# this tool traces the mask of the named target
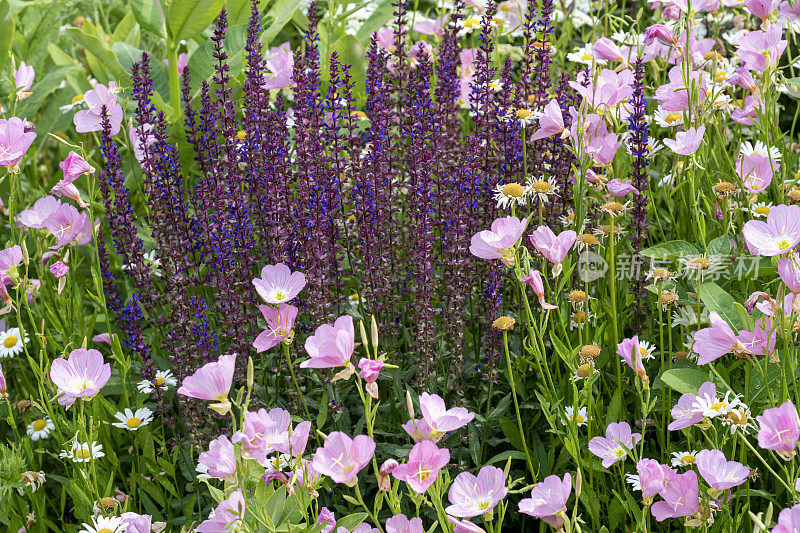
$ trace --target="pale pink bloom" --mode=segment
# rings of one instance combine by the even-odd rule
[[[779,24],[772,24],[765,30],[751,31],[739,39],[737,53],[745,67],[752,71],[762,72],[768,68],[776,66],[788,43],[787,41],[782,39],[783,29]]]
[[[32,131],[26,132],[25,122],[15,116],[8,119],[0,119],[0,166],[13,167],[17,165],[36,137],[36,133]]]
[[[754,92],[758,87],[752,75],[748,69],[744,67],[738,67],[735,72],[735,74],[729,77],[727,81],[730,85],[736,85],[741,87],[750,92]]]
[[[177,61],[177,65],[178,73],[182,74],[188,63],[188,57],[186,53],[182,53],[178,55]],[[170,64],[169,59],[165,58],[163,61],[166,67],[169,68]]]
[[[346,528],[341,526],[337,529],[336,533],[379,533],[378,529],[373,527],[366,522],[362,522],[362,523],[358,525],[351,531]]]
[[[126,512],[119,515],[123,520],[123,524],[125,528],[125,533],[151,533],[152,521],[152,516],[144,514],[141,515],[133,512]]]
[[[606,185],[608,191],[611,196],[619,198],[631,194],[638,195],[639,193],[638,189],[629,182],[624,182],[617,178],[616,178],[609,181]]]
[[[219,356],[219,361],[207,363],[193,374],[184,378],[182,385],[176,392],[189,397],[217,402],[209,407],[222,415],[227,414],[231,407],[228,395],[232,384],[235,367],[236,354]]]
[[[264,89],[282,89],[291,87],[293,83],[294,57],[288,42],[276,50],[266,62],[267,70],[273,75],[269,77],[265,77],[264,84]]]
[[[677,154],[684,155],[690,155],[697,151],[702,143],[705,131],[705,126],[701,126],[696,129],[693,127],[684,132],[678,132],[675,139],[664,139],[664,144]]]
[[[505,482],[505,476],[502,469],[492,466],[483,466],[476,477],[468,472],[462,472],[456,477],[449,489],[448,496],[451,505],[444,510],[447,514],[461,518],[467,518],[480,516],[493,509],[508,493]]]
[[[267,324],[268,329],[264,330],[258,335],[253,344],[259,354],[279,344],[289,336],[294,326],[298,311],[298,308],[292,305],[281,303],[277,308],[267,305],[259,305],[258,307],[262,314]]]
[[[35,77],[35,72],[33,66],[25,64],[25,61],[21,61],[16,71],[14,71],[14,78],[15,88],[18,92],[19,99],[22,99],[30,95],[30,90]]]
[[[324,527],[320,531],[320,533],[329,533],[333,532],[336,527],[336,521],[334,513],[326,507],[322,507],[319,512],[315,525],[319,526],[324,524]]]
[[[451,516],[448,516],[448,521],[452,524],[454,529],[454,533],[485,533],[485,530],[479,526],[467,520],[459,520]]]
[[[75,185],[71,183],[67,183],[62,179],[53,186],[49,192],[56,197],[67,197],[77,202],[82,207],[88,207],[88,204],[83,199],[79,191]]]
[[[760,415],[755,418],[759,424],[758,443],[761,448],[778,452],[793,452],[797,445],[800,432],[798,416],[796,408],[792,402],[787,401],[778,407],[768,408]]]
[[[355,335],[352,316],[345,315],[337,318],[333,326],[326,324],[320,325],[312,336],[308,337],[305,343],[305,349],[311,357],[300,364],[300,368],[332,368],[341,366],[352,367],[350,360],[354,350]]]
[[[442,17],[438,17],[435,19],[428,19],[417,21],[412,28],[419,33],[425,35],[432,35],[443,36],[445,32],[445,26],[444,28]]]
[[[304,287],[306,283],[305,275],[301,272],[292,272],[289,267],[281,263],[274,265],[268,265],[264,267],[261,272],[261,278],[253,279],[253,283],[258,293],[267,303],[274,304],[284,303],[290,301],[296,297]]]
[[[742,181],[744,186],[749,192],[754,193],[762,192],[768,187],[772,180],[774,172],[780,168],[780,163],[776,161],[771,162],[768,156],[755,153],[745,155],[740,155],[735,166],[735,171]]]
[[[87,214],[68,204],[60,204],[57,211],[53,213],[44,220],[44,226],[58,241],[49,249],[57,249],[73,242],[80,244],[85,240],[85,236],[88,226],[89,236],[91,240],[90,218]]]
[[[558,135],[562,137],[569,133],[565,128],[561,110],[559,103],[555,100],[551,100],[544,108],[543,112],[538,117],[538,121],[539,129],[532,135],[530,140],[533,141],[550,137],[554,135]]]
[[[444,401],[439,395],[431,395],[424,391],[419,397],[419,403],[423,418],[431,430],[430,437],[432,441],[436,442],[446,433],[462,427],[468,424],[474,417],[474,413],[469,412],[466,408],[460,407],[446,408]]]
[[[366,382],[365,388],[372,398],[378,399],[378,388],[376,382],[380,372],[384,365],[385,364],[383,360],[374,360],[363,358],[358,362],[358,368],[360,369],[359,376],[362,379]]]
[[[155,136],[152,131],[153,127],[151,124],[143,124],[138,127],[130,126],[128,131],[131,145],[135,157],[140,164],[144,162],[146,153],[155,142]],[[140,128],[142,132],[142,136],[139,135]],[[141,139],[143,135],[144,140]]]
[[[8,398],[7,385],[5,377],[2,368],[2,364],[0,364],[0,398]]]
[[[784,509],[780,512],[776,526],[772,529],[772,533],[796,533],[800,532],[800,504],[797,504],[792,507]]]
[[[202,452],[199,456],[199,463],[207,468],[207,473],[212,477],[223,480],[230,478],[236,474],[236,460],[234,444],[229,440],[227,436],[222,435],[210,442],[208,451]]]
[[[269,412],[262,408],[256,412],[246,412],[242,430],[235,433],[232,439],[233,444],[240,443],[244,452],[263,465],[267,462],[266,456],[274,450],[267,440],[277,440],[288,436],[288,429],[291,423],[291,417],[288,411],[280,408],[273,408]]]
[[[711,311],[709,318],[711,327],[701,329],[694,334],[692,344],[692,351],[698,354],[697,364],[702,365],[707,364],[726,354],[736,351],[744,352],[744,346],[742,346],[736,334],[732,329],[715,311]]]
[[[84,100],[89,109],[81,110],[75,113],[73,120],[77,132],[82,133],[100,131],[102,127],[102,110],[105,106],[111,130],[111,136],[119,133],[123,115],[122,106],[117,102],[116,85],[112,80],[107,87],[97,82],[92,90],[85,92]]]
[[[761,356],[774,352],[777,334],[772,327],[772,320],[768,317],[762,317],[755,321],[754,331],[740,330],[738,340],[744,348],[744,352],[757,356]]]
[[[541,307],[545,309],[557,309],[558,306],[550,304],[545,301],[545,294],[544,285],[539,271],[537,270],[531,269],[529,275],[521,278],[521,283],[526,283],[531,287],[538,298]]]
[[[781,279],[793,294],[800,294],[800,271],[795,264],[796,257],[791,258],[783,257],[778,261],[778,272]]]
[[[111,372],[110,364],[104,362],[103,356],[99,351],[92,349],[79,349],[72,350],[67,359],[59,358],[54,360],[51,365],[50,374],[51,379],[58,389],[59,399],[60,404],[69,407],[78,398],[89,399],[98,393],[109,380]]]
[[[598,135],[593,137],[586,147],[586,151],[592,158],[595,163],[599,165],[604,165],[610,163],[615,157],[618,151],[620,145],[617,133],[609,133],[604,135]]]
[[[241,489],[236,489],[227,499],[220,502],[217,506],[210,514],[207,520],[206,520],[196,527],[194,531],[198,533],[225,533],[231,531],[236,527],[235,522],[239,521],[244,515],[246,506],[242,491]]]
[[[392,484],[389,478],[390,475],[399,464],[395,459],[388,459],[380,466],[379,473],[379,479],[378,483],[380,491],[389,492],[391,489]]]
[[[413,419],[400,426],[411,436],[412,440],[416,443],[426,440],[433,440],[431,434],[431,430],[427,423],[424,419]]]
[[[660,464],[659,462],[653,459],[641,459],[636,466],[643,497],[651,497],[657,494],[664,489],[666,481],[673,475],[677,474],[677,470],[672,469],[665,465]]]
[[[32,207],[19,213],[17,219],[20,224],[27,227],[35,229],[40,229],[45,228],[44,221],[51,215],[57,212],[62,204],[59,200],[52,196],[46,196],[37,200]]]
[[[760,120],[759,111],[764,112],[765,110],[765,105],[763,100],[752,95],[748,95],[744,100],[743,107],[734,109],[731,113],[731,119],[740,124],[750,126],[754,125]]]
[[[420,494],[424,494],[435,481],[441,469],[448,464],[450,457],[449,449],[444,448],[440,449],[433,443],[429,441],[423,441],[414,445],[410,451],[408,461],[394,468],[392,475],[396,478],[407,483],[409,488]]]
[[[18,245],[14,245],[0,251],[0,273],[8,275],[22,262],[23,256],[21,247]]]
[[[570,86],[582,96],[585,103],[590,108],[608,112],[618,105],[622,103],[621,116],[624,120],[630,114],[625,105],[629,99],[632,92],[633,75],[631,70],[627,69],[618,73],[609,69],[604,69],[595,82],[585,74],[578,75],[578,80],[569,82]]]
[[[314,470],[320,474],[328,477],[337,483],[343,483],[353,486],[357,481],[356,476],[372,459],[375,449],[375,442],[369,436],[359,435],[352,439],[343,432],[336,431],[329,434],[322,447],[317,448],[313,460]]]
[[[682,115],[684,111],[689,105],[687,92],[685,88],[684,77],[685,73],[682,66],[673,66],[668,73],[669,82],[658,87],[655,92],[655,96],[661,107],[664,111],[670,113],[674,112]],[[697,100],[692,102],[695,105],[702,105],[705,101],[708,91],[706,82],[700,71],[693,70],[689,73],[690,83],[697,88]],[[681,36],[679,39],[683,38],[685,43],[685,37]]]
[[[651,507],[651,513],[659,523],[668,518],[675,518],[694,515],[699,509],[699,487],[696,473],[692,470],[681,474],[675,474],[668,477],[664,483],[664,487],[659,493],[663,500],[654,503]]]
[[[683,393],[670,413],[675,420],[668,425],[668,430],[673,431],[687,428],[702,421],[704,417],[702,410],[699,410],[694,406],[699,396],[692,393]],[[714,382],[705,382],[700,386],[698,395],[702,397],[716,398],[716,388]]]
[[[603,37],[596,40],[592,46],[592,49],[597,58],[608,61],[621,62],[625,62],[625,58],[623,56],[621,51],[617,45],[607,37]]]
[[[649,46],[655,41],[659,41],[666,45],[673,45],[677,43],[677,40],[669,27],[661,24],[654,24],[645,29],[644,38],[644,43]]]
[[[794,205],[778,205],[773,208],[767,216],[766,222],[759,220],[751,220],[745,223],[742,232],[749,251],[765,256],[777,256],[788,252],[800,243],[800,206]]]
[[[515,246],[524,233],[528,222],[525,218],[521,220],[513,216],[495,219],[491,226],[491,230],[483,230],[474,235],[471,240],[470,253],[475,256],[484,259],[499,259],[507,266],[513,266],[515,261]]]
[[[720,5],[717,0],[671,0],[671,3],[680,10],[686,12],[689,10],[689,4],[691,4],[692,11],[697,12],[711,9],[712,7]]]
[[[556,236],[552,230],[547,226],[542,225],[535,230],[529,238],[534,247],[547,259],[556,265],[561,263],[565,259],[576,239],[577,235],[575,231],[571,230],[566,230]]]
[[[638,337],[638,335],[631,338],[623,339],[617,346],[617,350],[616,352],[627,365],[642,379],[646,379],[647,377],[645,369],[643,365],[643,357]]]
[[[386,533],[425,533],[422,520],[418,517],[414,517],[409,519],[403,514],[399,514],[388,519],[385,524]]]
[[[728,461],[723,453],[718,450],[709,450],[705,449],[696,454],[696,465],[701,476],[710,486],[716,490],[726,490],[738,486],[745,482],[750,474],[750,469],[741,463],[734,461]]]
[[[100,343],[104,343],[110,345],[112,345],[112,336],[108,333],[101,333],[103,334],[94,335],[92,338],[93,342]]]
[[[563,521],[558,514],[566,511],[566,505],[572,490],[572,481],[570,473],[565,473],[563,480],[555,475],[548,476],[544,480],[533,487],[530,498],[522,499],[519,503],[519,512],[542,520],[559,530],[563,525]]]
[[[66,275],[69,271],[69,267],[61,261],[57,261],[50,266],[50,270],[54,277],[60,278]]]
[[[83,174],[90,174],[95,172],[95,169],[82,157],[74,151],[70,151],[66,159],[59,164],[63,174],[63,181],[70,184]]]
[[[593,437],[588,444],[588,448],[593,454],[602,459],[602,467],[607,468],[621,460],[624,460],[627,456],[627,452],[622,445],[631,450],[642,438],[641,434],[637,433],[632,433],[630,426],[627,422],[620,422],[618,423],[610,423],[607,427],[605,433],[605,437]]]

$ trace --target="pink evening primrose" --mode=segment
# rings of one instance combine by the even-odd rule
[[[787,253],[796,247],[800,240],[800,206],[794,205],[778,205],[771,209],[765,221],[753,220],[746,222],[742,230],[745,241],[751,253],[766,256],[777,256]]]
[[[123,521],[122,523],[125,533],[151,533],[152,521],[152,515],[140,514],[133,512],[125,512],[120,515]]]
[[[15,116],[8,119],[0,119],[0,166],[4,166],[15,172],[18,170],[18,164],[36,137],[36,133],[32,131],[26,132],[25,122]]]
[[[705,126],[701,126],[696,129],[693,127],[683,132],[678,132],[675,139],[664,139],[664,144],[677,154],[682,155],[690,155],[697,151],[702,143],[705,131]]]
[[[388,519],[385,524],[386,533],[425,533],[422,520],[418,517],[408,518],[403,514],[398,514]]]
[[[268,328],[260,333],[253,343],[258,354],[279,344],[290,336],[293,329],[298,312],[298,308],[292,305],[281,303],[277,308],[267,305],[259,305],[258,307],[262,314],[266,322]]]
[[[217,506],[210,514],[207,520],[206,520],[196,527],[194,531],[198,533],[222,533],[231,531],[235,531],[237,527],[236,523],[243,517],[246,508],[243,494],[241,489],[237,489],[226,499],[220,502]]]
[[[771,13],[775,11],[780,7],[782,0],[744,0],[745,8],[755,16],[763,20],[767,19]]]
[[[772,533],[795,533],[800,532],[800,504],[797,504],[792,507],[784,509],[780,512],[776,526],[772,529]]]
[[[305,348],[310,357],[300,364],[300,368],[333,368],[343,366],[344,370],[339,372],[334,379],[348,379],[354,372],[354,367],[350,361],[355,345],[353,318],[347,314],[336,319],[333,326],[326,324],[320,325],[312,336],[308,337],[305,343]]]
[[[433,395],[423,392],[419,398],[419,403],[423,418],[430,429],[430,440],[436,442],[448,432],[463,427],[473,420],[475,414],[462,407],[455,407],[447,409],[443,399],[437,395]]]
[[[800,294],[800,267],[796,256],[791,258],[787,257],[781,258],[778,263],[778,272],[781,279],[790,291],[794,294]]]
[[[699,487],[696,473],[692,470],[685,473],[668,476],[664,483],[664,487],[659,493],[663,500],[655,502],[651,507],[651,512],[659,523],[668,518],[676,518],[694,515],[699,509]]]
[[[89,109],[77,111],[72,119],[77,132],[84,133],[100,131],[102,127],[102,109],[105,107],[110,125],[111,136],[119,133],[123,117],[123,108],[117,101],[117,86],[112,80],[107,87],[99,83],[95,84],[93,89],[85,93],[84,100]]]
[[[71,183],[84,174],[91,174],[95,172],[95,170],[83,157],[71,150],[65,160],[59,163],[59,167],[61,168],[63,175],[63,182]]]
[[[519,512],[543,520],[554,528],[559,529],[563,526],[563,521],[560,515],[566,511],[566,505],[572,490],[572,481],[570,473],[565,473],[563,480],[555,475],[548,476],[544,480],[533,487],[530,498],[522,499],[519,503]]]
[[[453,526],[454,533],[485,533],[485,530],[479,526],[467,520],[459,520],[451,516],[447,516],[448,520]]]
[[[71,406],[77,398],[89,399],[98,393],[109,380],[111,372],[110,364],[104,362],[103,356],[99,351],[92,349],[79,349],[72,350],[67,359],[59,358],[54,360],[51,365],[50,374],[51,379],[58,389],[59,403],[67,407]]]
[[[266,67],[273,76],[264,78],[264,88],[269,90],[274,89],[283,89],[291,87],[293,83],[294,57],[288,42],[277,48],[270,49],[271,55],[266,63]]]
[[[700,386],[698,395],[691,393],[686,393],[682,394],[675,406],[671,409],[671,414],[674,419],[668,426],[668,430],[673,431],[687,428],[702,421],[705,417],[702,410],[697,409],[695,406],[698,396],[710,398],[716,398],[716,385],[712,382],[705,382]]]
[[[207,468],[207,472],[209,476],[222,480],[232,478],[236,473],[236,457],[234,445],[225,434],[209,442],[209,449],[199,454],[199,463]]]
[[[735,171],[742,181],[745,189],[751,193],[758,193],[764,191],[772,181],[774,173],[779,170],[780,165],[778,161],[771,162],[768,156],[756,153],[752,153],[745,155],[740,155],[735,165]]]
[[[629,182],[624,182],[618,178],[614,178],[607,183],[606,187],[609,193],[613,197],[623,197],[629,194],[640,195],[638,189]]]
[[[221,415],[225,415],[230,411],[231,405],[228,396],[232,383],[235,366],[236,354],[219,356],[219,361],[207,363],[193,374],[184,378],[182,385],[176,392],[181,395],[204,400],[215,401],[208,407]]]
[[[182,74],[188,63],[188,55],[185,53],[180,53],[177,58],[177,69],[179,74]],[[165,65],[168,69],[170,64],[169,59],[165,58],[163,61]]]
[[[594,437],[589,441],[588,448],[594,455],[602,459],[602,467],[609,468],[617,462],[626,458],[628,454],[625,448],[632,449],[642,438],[641,433],[632,433],[630,426],[627,422],[621,422],[617,423],[610,423],[605,430],[605,437]]]
[[[138,126],[139,127],[130,126],[128,131],[131,145],[135,157],[140,164],[144,163],[149,149],[156,141],[155,136],[152,131],[154,127],[150,124],[145,123]]]
[[[25,99],[33,93],[30,92],[35,76],[35,71],[32,65],[26,65],[25,61],[21,61],[18,68],[14,72],[14,82],[16,95],[19,100]]]
[[[665,486],[665,482],[678,472],[666,466],[653,459],[641,459],[636,466],[643,497],[651,497],[659,493]]]
[[[550,304],[545,301],[545,294],[544,285],[539,271],[537,270],[531,269],[528,276],[521,277],[520,281],[529,285],[533,290],[537,297],[542,308],[547,310],[558,309],[557,305]]]
[[[789,41],[782,40],[783,28],[778,24],[772,24],[765,30],[752,31],[741,37],[738,42],[738,48],[736,52],[745,67],[752,71],[762,72],[768,68],[775,68]]]
[[[727,461],[723,452],[716,450],[707,450],[702,450],[696,454],[696,465],[701,476],[710,486],[716,490],[726,490],[742,484],[746,481],[750,474],[750,469],[741,463],[734,461]]]
[[[0,250],[0,274],[11,276],[13,277],[19,265],[23,259],[22,248],[18,245],[14,245],[10,247]]]
[[[407,483],[410,489],[419,494],[424,494],[435,481],[441,469],[448,464],[450,457],[449,449],[444,448],[440,449],[433,443],[429,441],[423,441],[414,445],[410,451],[408,460],[405,464],[401,464],[394,468],[392,475],[396,478]]]
[[[5,377],[2,368],[2,364],[0,364],[0,398],[8,398],[7,385]]]
[[[530,140],[533,141],[546,138],[557,135],[563,138],[569,135],[569,131],[565,128],[560,105],[556,100],[551,100],[544,108],[543,112],[539,114],[538,119],[539,129],[531,136]]]
[[[253,283],[259,295],[269,304],[278,304],[290,301],[296,297],[306,284],[306,280],[305,275],[301,272],[292,272],[289,267],[281,263],[274,265],[268,265],[262,268],[261,273],[261,278],[253,279]]]
[[[401,425],[401,426],[412,439],[416,443],[426,440],[433,440],[431,437],[431,430],[427,423],[424,419],[412,419]]]
[[[302,456],[305,450],[310,429],[310,422],[304,421],[292,429],[290,437],[291,417],[287,410],[279,408],[274,408],[268,411],[262,408],[255,412],[247,412],[245,418],[242,430],[235,433],[232,439],[232,443],[241,443],[243,451],[263,465],[267,464],[267,455],[274,452],[290,454],[294,456]]]
[[[317,448],[312,462],[314,470],[320,474],[328,477],[337,483],[343,483],[353,487],[357,482],[357,475],[372,459],[375,449],[375,443],[369,436],[359,435],[352,439],[343,432],[336,431],[329,434],[322,447]]]
[[[461,518],[468,518],[480,516],[493,509],[508,493],[506,486],[504,473],[502,469],[492,466],[483,466],[476,477],[468,472],[462,472],[456,477],[449,489],[448,496],[451,503],[445,510],[446,514]]]
[[[740,342],[738,337],[729,325],[713,310],[709,315],[710,327],[701,329],[694,334],[692,344],[692,351],[698,354],[697,365],[703,365],[709,363],[728,353],[746,353],[746,347]]]
[[[624,63],[625,59],[619,47],[610,39],[606,37],[603,37],[596,40],[592,45],[592,49],[597,58],[603,60]]]
[[[617,346],[616,352],[627,365],[643,380],[647,380],[647,375],[644,367],[642,358],[643,356],[638,337],[638,335],[631,338],[623,339]]]
[[[759,424],[758,443],[761,448],[775,451],[784,459],[791,459],[794,455],[800,435],[800,422],[796,408],[792,402],[787,401],[778,407],[768,408],[760,415],[755,418]]]
[[[61,261],[58,261],[50,265],[50,271],[56,278],[60,278],[66,275],[69,271],[69,267]]]
[[[472,237],[469,250],[472,255],[484,259],[500,259],[506,266],[513,267],[515,262],[515,248],[517,243],[522,236],[527,226],[527,219],[519,219],[513,216],[496,219],[491,226],[491,230],[484,230],[479,232]]]
[[[63,204],[57,198],[48,195],[37,200],[32,207],[21,212],[17,217],[18,223],[29,228],[36,229],[41,229],[45,228],[45,220],[51,215],[57,212]]]
[[[378,399],[378,389],[376,381],[382,368],[385,364],[383,360],[371,360],[373,359],[361,358],[358,364],[358,368],[360,369],[359,376],[362,379],[366,382],[365,388],[372,398]]]
[[[556,236],[552,230],[547,226],[542,225],[535,230],[529,238],[534,247],[547,259],[555,265],[554,270],[554,274],[560,273],[561,269],[561,264],[564,260],[572,247],[577,237],[576,231],[570,230],[566,230]]]

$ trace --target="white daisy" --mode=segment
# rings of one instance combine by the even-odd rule
[[[595,375],[599,373],[592,361],[589,361],[578,366],[578,367],[574,376],[574,381],[579,381],[584,379],[588,379]]]
[[[767,147],[762,141],[757,141],[754,145],[748,141],[745,141],[740,148],[740,155],[744,157],[752,154],[756,154],[770,157],[772,161],[780,161],[782,156],[779,148],[773,146]]]
[[[498,208],[507,208],[510,206],[525,205],[527,202],[528,196],[531,191],[530,186],[523,186],[515,182],[504,184],[498,184],[495,189],[494,199],[496,202]]]
[[[196,478],[201,481],[204,480],[208,480],[212,477],[208,474],[208,470],[209,466],[202,463],[198,463],[196,467],[196,471],[197,473]]]
[[[652,360],[655,356],[655,346],[648,342],[643,340],[639,340],[639,345],[640,351],[644,360]]]
[[[587,425],[587,408],[583,407],[578,409],[576,414],[573,406],[566,406],[565,409],[565,423],[567,421],[574,422],[576,426],[580,427]]]
[[[695,412],[702,413],[704,417],[713,418],[721,416],[724,417],[732,410],[740,406],[741,403],[738,395],[733,394],[729,390],[721,400],[715,396],[707,395],[709,394],[698,395],[692,404],[692,408]]]
[[[547,178],[543,177],[536,179],[529,177],[527,181],[527,188],[532,196],[537,198],[542,202],[547,202],[550,196],[557,194],[557,188],[555,180],[552,176]]]
[[[0,359],[13,357],[23,351],[24,347],[28,340],[27,333],[23,338],[19,329],[19,328],[11,328],[4,332],[0,333]]]
[[[158,385],[164,388],[169,388],[177,385],[177,380],[170,370],[158,370],[153,381],[143,380],[137,383],[137,387],[140,392],[147,394],[152,393],[155,389],[154,385]]]
[[[572,62],[591,66],[593,63],[599,65],[605,65],[607,61],[597,58],[590,43],[588,43],[582,47],[577,48],[567,55],[567,59]]]
[[[47,418],[41,418],[30,423],[27,427],[27,433],[33,441],[37,441],[41,439],[45,439],[49,437],[51,431],[55,429],[54,425],[51,419]]]
[[[688,328],[696,325],[709,324],[709,313],[708,308],[704,308],[699,317],[699,324],[698,323],[698,313],[690,306],[683,306],[674,311],[672,321],[673,327],[682,326]]]
[[[738,406],[730,409],[721,420],[724,426],[729,426],[731,434],[735,434],[737,431],[747,435],[750,430],[755,428],[749,407],[742,402],[739,402]]]
[[[774,206],[771,202],[760,202],[752,204],[750,208],[743,208],[744,211],[750,212],[752,216],[760,218],[766,217]]]
[[[674,127],[683,125],[683,115],[676,112],[668,112],[660,108],[658,108],[654,113],[654,120],[659,126],[666,127]]]
[[[138,430],[139,428],[148,424],[153,418],[153,412],[149,409],[145,407],[137,409],[134,413],[130,408],[126,408],[123,412],[119,412],[114,415],[119,422],[112,423],[113,426],[123,429],[134,431]]]
[[[42,471],[37,472],[33,471],[26,471],[21,476],[20,482],[24,486],[19,488],[18,489],[19,494],[23,495],[26,487],[31,489],[31,492],[35,492],[45,483],[45,473]]]
[[[692,465],[696,462],[696,457],[697,451],[693,450],[690,452],[671,452],[673,457],[671,463],[673,467],[688,467]]]
[[[641,486],[640,479],[638,474],[626,474],[626,482],[631,486],[632,490],[637,491],[642,491]]]
[[[106,517],[101,515],[99,516],[92,517],[92,524],[82,523],[83,530],[82,528],[78,533],[124,533],[126,530],[126,526],[121,517]]]
[[[77,463],[82,462],[88,462],[93,459],[98,459],[105,456],[102,445],[97,443],[96,441],[80,443],[72,441],[70,448],[63,450],[59,455],[59,457],[72,460],[72,461]]]

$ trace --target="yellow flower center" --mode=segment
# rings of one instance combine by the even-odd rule
[[[236,135],[237,139],[239,140],[243,140],[247,135],[247,133],[243,130],[239,130]]]
[[[45,420],[44,419],[40,419],[33,422],[32,426],[34,430],[35,431],[39,431],[43,430],[46,426],[47,424]]]
[[[464,27],[467,28],[471,28],[475,27],[479,25],[479,20],[472,18],[467,18],[464,22]]]
[[[777,241],[776,244],[779,250],[785,250],[791,247],[791,242],[786,238],[782,238]]]
[[[771,209],[767,206],[761,205],[763,206],[757,206],[754,210],[755,213],[761,215],[768,215]]]
[[[17,337],[13,336],[14,335],[10,335],[5,338],[3,343],[6,348],[10,348],[14,347],[17,343],[18,341]]]
[[[517,109],[515,113],[518,120],[525,120],[531,117],[531,111],[527,109],[521,108],[522,109]]]
[[[156,376],[154,379],[154,382],[155,384],[160,386],[164,384],[165,383],[165,379],[164,378],[160,376]]]
[[[738,190],[736,186],[730,182],[726,181],[722,181],[712,186],[717,193],[725,195],[734,193]]]
[[[593,56],[590,54],[586,53],[581,56],[581,60],[585,61],[589,61],[593,60]]]
[[[86,448],[82,448],[78,450],[77,449],[74,455],[76,459],[89,459],[91,456],[91,451]]]
[[[583,311],[579,311],[572,314],[572,321],[577,324],[581,324],[585,323],[587,319],[587,314]]]
[[[587,301],[587,295],[584,291],[578,290],[572,290],[568,296],[568,300],[572,303],[583,303]]]
[[[711,264],[709,260],[703,257],[698,257],[693,259],[692,259],[687,262],[687,266],[693,268],[700,270],[704,270],[710,268]]]
[[[517,183],[510,183],[503,186],[502,192],[505,196],[515,198],[521,198],[524,194],[524,188]]]
[[[108,528],[102,528],[97,531],[97,533],[114,533]]]
[[[665,118],[665,122],[669,123],[667,124],[672,124],[681,119],[681,115],[673,112],[673,113],[668,114]]]
[[[577,370],[577,376],[580,378],[587,378],[592,375],[593,371],[593,365],[590,363],[586,363],[579,366]]]
[[[726,80],[727,80],[727,73],[724,71],[717,71],[715,75],[715,81],[718,82],[722,82]]]
[[[608,202],[601,207],[601,210],[610,214],[617,214],[621,213],[625,210],[625,206],[621,203],[614,201],[610,201],[612,202]]]
[[[84,94],[81,93],[74,96],[71,101],[71,104],[74,104],[84,99]]]
[[[492,324],[493,327],[501,331],[506,331],[510,330],[514,327],[515,323],[515,319],[511,317],[505,316],[501,316],[494,320]]]
[[[594,236],[590,234],[580,234],[577,238],[582,244],[590,246],[598,245],[599,243],[598,239]]]
[[[715,403],[710,406],[710,409],[717,411],[719,411],[724,408],[728,405],[724,402],[720,401]]]
[[[689,455],[682,457],[681,460],[680,460],[682,464],[691,464],[695,462],[696,462],[696,458],[694,456]]]
[[[142,420],[136,417],[132,417],[127,420],[126,425],[129,428],[133,429],[137,428],[141,425],[142,421]]]
[[[548,194],[553,192],[554,188],[549,182],[542,180],[538,180],[531,183],[531,188],[538,194]]]
[[[595,344],[590,344],[588,345],[584,345],[580,350],[580,358],[584,360],[591,360],[595,359],[599,356],[601,351],[599,346]]]
[[[575,414],[570,416],[570,420],[574,421],[578,424],[583,423],[584,419],[583,418],[580,414]]]

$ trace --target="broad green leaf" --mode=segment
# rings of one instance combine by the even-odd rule
[[[745,309],[743,305],[738,302],[735,302],[734,305],[738,316],[743,328],[749,331],[753,331],[755,322],[751,314]]]
[[[499,420],[499,424],[503,433],[513,447],[520,451],[524,450],[517,423],[506,417],[501,417]]]
[[[14,35],[15,27],[14,20],[8,0],[0,0],[0,72],[10,67],[9,56]]]
[[[688,255],[697,255],[701,253],[695,245],[683,240],[675,240],[659,244],[641,251],[640,254],[645,257],[657,259],[674,259]]]
[[[730,253],[731,247],[730,242],[730,238],[726,235],[722,235],[712,240],[709,244],[707,248],[709,253],[715,255],[726,255]]]
[[[350,65],[350,73],[352,81],[354,84],[354,95],[358,101],[358,104],[362,104],[364,97],[363,89],[365,82],[366,71],[365,56],[365,52],[362,46],[354,36],[345,34],[334,43],[331,49],[339,55],[339,61],[345,65]]]
[[[276,0],[266,15],[272,17],[272,23],[262,34],[259,41],[266,46],[270,46],[273,40],[299,9],[302,4],[296,0]]]
[[[699,292],[700,299],[710,311],[714,311],[730,325],[736,331],[742,329],[742,325],[735,307],[735,299],[714,282],[706,282],[700,285]]]
[[[107,70],[113,80],[119,85],[130,86],[131,84],[129,75],[120,62],[115,53],[111,50],[97,37],[86,33],[80,29],[76,28],[66,28],[67,35],[79,45],[95,56],[102,63],[103,68]]]
[[[354,513],[337,520],[337,527],[343,527],[350,531],[360,524],[366,520],[368,515],[365,513]]]
[[[31,120],[40,109],[45,100],[52,98],[54,93],[58,87],[69,74],[81,70],[77,65],[70,65],[49,69],[44,77],[39,80],[31,89],[33,94],[22,102],[25,107],[22,115]]]
[[[251,0],[227,0],[225,4],[225,9],[228,16],[228,21],[230,25],[235,26],[235,25],[248,24],[251,13]],[[261,13],[268,6],[269,2],[262,2],[260,8]],[[262,24],[262,30],[264,27],[262,22]]]
[[[173,42],[177,42],[202,32],[217,18],[226,0],[173,0],[169,7],[167,18],[169,28],[169,32]]]
[[[703,383],[709,381],[708,373],[696,368],[678,368],[665,371],[661,376],[661,381],[674,390],[682,394],[690,392],[696,394]]]
[[[163,10],[160,0],[129,0],[128,4],[141,27],[154,34],[160,37],[166,37],[166,27]],[[176,1],[172,4],[180,4],[186,2],[180,1]]]
[[[115,28],[111,37],[112,42],[118,42],[123,41],[138,47],[140,27],[133,12],[129,11],[120,21]]]

